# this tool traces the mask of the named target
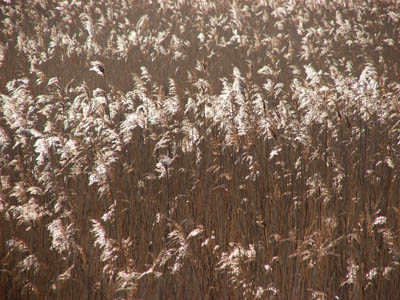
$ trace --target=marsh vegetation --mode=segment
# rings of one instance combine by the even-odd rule
[[[0,9],[0,299],[400,299],[400,79],[399,68],[400,10],[398,1],[333,1],[313,0],[291,1],[133,1],[124,0],[90,1],[3,1]]]

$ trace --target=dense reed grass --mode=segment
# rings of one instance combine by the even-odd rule
[[[399,69],[400,9],[397,1],[186,1],[76,1],[34,0],[28,1],[5,1],[0,7],[0,259],[0,299],[388,299],[400,299],[400,78]]]

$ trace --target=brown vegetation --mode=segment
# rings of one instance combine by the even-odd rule
[[[400,9],[397,1],[186,1],[72,1],[38,0],[34,1],[5,1],[0,7],[0,242],[0,299],[384,299],[400,299],[400,79],[399,69]]]

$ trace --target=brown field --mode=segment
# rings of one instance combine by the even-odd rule
[[[2,0],[0,9],[0,299],[91,299],[287,299],[343,300],[352,299],[400,299],[400,3],[396,1],[327,0],[269,1],[110,0],[106,1]]]

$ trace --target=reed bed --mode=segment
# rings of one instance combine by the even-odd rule
[[[133,0],[85,1],[32,0],[28,1],[4,1],[0,8],[0,299],[396,299],[400,299],[400,77],[399,70],[400,8],[398,1],[331,1],[315,0],[289,1],[137,1]]]

